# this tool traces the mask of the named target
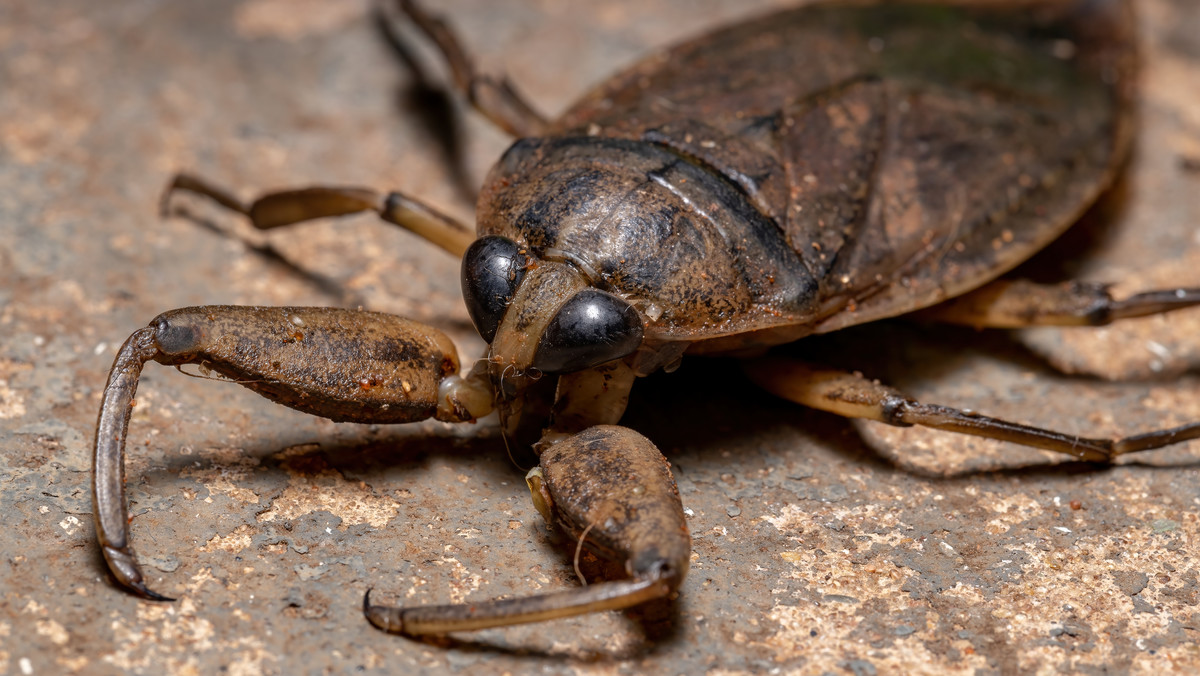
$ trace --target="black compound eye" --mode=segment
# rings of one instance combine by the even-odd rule
[[[504,237],[492,235],[474,241],[464,255],[462,266],[462,286],[465,303],[472,320],[480,335],[489,343],[494,339],[498,326],[526,271],[527,258],[518,244]]]
[[[630,354],[641,344],[644,329],[641,317],[631,305],[616,296],[594,289],[587,289],[575,295],[562,306],[547,327],[539,342],[532,366],[546,373],[566,373],[586,369]]]

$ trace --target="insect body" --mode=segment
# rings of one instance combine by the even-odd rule
[[[534,427],[539,466],[526,477],[535,504],[546,519],[601,556],[623,562],[628,578],[540,596],[473,604],[400,609],[363,602],[368,620],[384,630],[407,634],[437,634],[626,607],[675,594],[685,578],[692,544],[668,464],[649,439],[619,424],[633,381],[692,354],[755,353],[805,336],[926,308],[932,318],[984,326],[1097,323],[1195,305],[1200,289],[1172,289],[1114,302],[1101,288],[987,284],[1060,234],[1110,182],[1129,145],[1133,54],[1128,2],[1045,2],[1004,13],[999,2],[962,6],[872,3],[824,4],[785,12],[717,31],[647,60],[602,85],[554,122],[543,120],[507,84],[475,73],[453,32],[409,2],[401,3],[408,17],[439,45],[461,87],[480,111],[520,138],[499,160],[481,191],[476,234],[404,194],[322,187],[270,193],[247,205],[199,179],[179,175],[171,187],[211,197],[266,229],[320,217],[370,210],[463,258],[463,293],[470,315],[489,348],[484,358],[462,373],[451,341],[431,327],[379,313],[325,308],[197,307],[166,312],[128,338],[114,364],[97,428],[95,488],[97,531],[108,564],[119,584],[147,598],[164,598],[146,587],[129,541],[123,491],[123,452],[132,398],[143,363],[200,363],[284,405],[339,421],[393,423],[421,420],[468,421],[498,410],[505,433],[518,438]],[[812,407],[899,425],[916,424],[1003,439],[1097,460],[1200,436],[1198,424],[1120,440],[1083,439],[914,401],[861,377],[768,356],[747,362],[749,376],[775,393]]]

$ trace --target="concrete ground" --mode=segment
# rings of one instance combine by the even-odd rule
[[[224,212],[189,201],[194,218],[158,218],[156,199],[171,172],[186,168],[250,193],[265,188],[322,182],[402,188],[467,219],[471,192],[507,141],[470,111],[414,87],[414,75],[382,44],[364,2],[324,0],[59,0],[5,0],[0,10],[0,509],[0,673],[700,673],[1166,673],[1200,669],[1200,448],[1195,443],[1104,468],[957,436],[852,423],[782,403],[755,391],[728,362],[691,359],[674,375],[649,378],[636,392],[627,422],[653,438],[673,463],[696,543],[691,572],[676,603],[636,613],[614,613],[419,642],[377,632],[360,615],[362,592],[411,605],[481,599],[574,586],[570,544],[548,534],[493,426],[426,423],[396,429],[334,424],[277,407],[242,388],[147,367],[130,431],[128,475],[134,541],[156,589],[180,600],[170,604],[141,601],[112,587],[97,551],[91,519],[90,444],[105,376],[120,341],[163,309],[207,303],[361,305],[444,326],[468,358],[482,350],[459,300],[457,261],[367,217],[316,223],[262,236]],[[1136,432],[1200,419],[1200,313],[1188,312],[1100,329],[985,333],[906,324],[871,326],[798,347],[905,388],[919,397],[1091,436]],[[1139,0],[1146,43],[1140,138],[1123,184],[1074,232],[1025,270],[1039,278],[1116,282],[1116,293],[1200,282],[1200,11],[1192,0]],[[637,54],[717,24],[786,2],[698,0],[442,0],[436,3],[490,66],[503,65],[527,94],[552,113]],[[450,150],[426,120],[446,119]],[[422,63],[432,63],[425,44],[409,40]]]

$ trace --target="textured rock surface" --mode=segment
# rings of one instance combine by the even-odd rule
[[[449,330],[468,359],[482,349],[458,297],[456,261],[367,217],[311,224],[262,236],[226,213],[189,201],[196,220],[157,218],[157,195],[171,172],[184,167],[250,194],[262,188],[321,182],[403,188],[463,217],[471,214],[470,192],[507,141],[468,110],[453,112],[461,172],[421,117],[436,100],[412,95],[413,75],[382,46],[363,2],[254,0],[100,2],[8,0],[0,5],[0,450],[0,673],[141,673],[544,672],[806,673],[1167,671],[1200,665],[1200,478],[1193,444],[1106,469],[954,436],[847,423],[756,394],[725,362],[690,360],[676,375],[651,378],[636,391],[629,422],[658,443],[674,465],[696,543],[691,574],[672,607],[464,635],[448,645],[417,643],[371,630],[359,613],[363,590],[408,603],[459,601],[573,586],[572,546],[547,534],[493,426],[426,423],[396,429],[337,425],[277,407],[242,389],[148,366],[131,426],[129,476],[135,543],[156,589],[182,600],[172,604],[142,602],[111,587],[94,543],[89,492],[91,434],[106,373],[119,342],[163,309],[202,303],[361,305],[436,324]],[[982,333],[913,326],[870,327],[802,346],[932,400],[1096,436],[1200,420],[1198,312],[1096,330]],[[1174,283],[1200,286],[1200,11],[1191,0],[1139,0],[1147,40],[1140,145],[1124,183],[1086,223],[1025,271],[1043,280],[1075,276],[1118,284],[1118,294]],[[444,0],[438,4],[491,68],[503,64],[530,97],[552,112],[646,49],[781,2]],[[1059,376],[1047,363],[1099,378]]]

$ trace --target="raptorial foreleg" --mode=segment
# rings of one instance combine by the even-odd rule
[[[446,421],[465,421],[492,411],[492,389],[484,368],[460,377],[458,356],[451,340],[436,329],[388,314],[327,308],[206,306],[169,311],[154,319],[149,326],[133,333],[120,349],[110,373],[97,426],[94,461],[93,490],[97,535],[106,561],[118,583],[141,596],[158,600],[170,600],[147,587],[130,543],[124,484],[124,448],[138,380],[145,362],[154,361],[167,365],[198,364],[283,405],[337,421],[368,423],[402,423],[434,418]]]
[[[606,610],[620,609],[671,596],[681,585],[689,565],[691,542],[678,492],[666,459],[647,438],[627,428],[614,425],[598,425],[566,438],[543,450],[539,466],[526,477],[535,505],[543,517],[602,558],[622,562],[629,579],[607,581],[543,595],[451,605],[400,608],[371,604],[369,593],[364,599],[364,611],[371,624],[388,632],[407,635],[426,635],[542,621]]]

